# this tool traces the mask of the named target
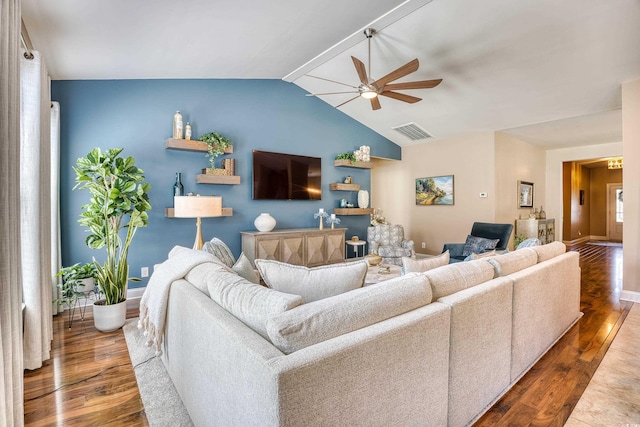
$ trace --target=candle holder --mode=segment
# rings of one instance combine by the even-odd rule
[[[342,221],[338,218],[337,218],[335,214],[331,214],[326,220],[326,224],[331,226],[331,230],[335,228],[335,224],[340,224],[341,222]]]
[[[323,218],[329,217],[328,216],[328,214],[324,211],[323,207],[322,209],[321,207],[317,213],[314,213],[314,218],[319,218],[319,229],[322,230],[323,228]]]

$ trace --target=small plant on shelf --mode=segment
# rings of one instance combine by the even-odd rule
[[[341,153],[336,156],[335,159],[336,160],[349,160],[353,165],[356,161],[356,157],[353,152],[344,152],[346,153]]]
[[[514,248],[518,248],[516,247],[525,240],[527,239],[527,237],[522,235],[516,235],[514,238]]]
[[[231,141],[225,137],[215,132],[211,132],[203,135],[198,140],[207,143],[208,149],[207,154],[204,156],[208,157],[210,165],[210,169],[216,169],[215,163],[215,159],[220,155],[224,154],[225,150],[233,145]]]

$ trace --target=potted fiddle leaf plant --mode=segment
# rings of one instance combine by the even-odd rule
[[[215,159],[224,153],[226,149],[232,146],[232,142],[225,137],[215,132],[211,132],[201,136],[198,140],[206,143],[208,148],[207,154],[205,156],[209,159],[210,167],[204,170],[204,174],[217,175],[225,175],[229,172],[225,169],[216,168],[215,163]]]
[[[116,330],[124,325],[126,318],[126,293],[128,281],[137,279],[129,277],[128,251],[137,229],[148,225],[148,216],[147,211],[151,210],[148,193],[151,187],[146,181],[143,170],[137,167],[133,157],[121,157],[122,148],[114,148],[103,151],[99,148],[94,148],[84,157],[78,158],[74,169],[76,173],[76,184],[74,189],[87,189],[91,195],[89,202],[82,207],[83,211],[78,221],[81,225],[87,227],[90,234],[86,239],[86,244],[93,249],[106,248],[106,261],[101,264],[93,258],[96,270],[95,277],[100,292],[105,298],[94,302],[94,320],[96,328],[104,332]]]

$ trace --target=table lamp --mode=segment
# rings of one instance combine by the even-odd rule
[[[179,218],[197,218],[196,227],[196,235],[193,249],[200,250],[203,246],[203,242],[201,230],[201,218],[214,217],[222,216],[222,197],[218,196],[174,196],[174,217]]]

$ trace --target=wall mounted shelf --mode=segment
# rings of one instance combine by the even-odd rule
[[[196,183],[201,184],[215,184],[236,185],[240,184],[241,180],[241,176],[219,175],[198,174],[196,177]]]
[[[333,213],[337,215],[365,215],[372,214],[373,212],[373,208],[335,208]]]
[[[174,208],[172,207],[166,207],[165,210],[165,217],[170,218],[175,218],[174,213]],[[233,216],[233,208],[227,208],[223,207],[222,210],[222,216]]]
[[[358,191],[360,190],[360,186],[361,185],[357,184],[333,183],[328,187],[333,191]]]
[[[334,160],[334,166],[339,167],[347,167],[354,168],[369,169],[373,168],[373,164],[370,162],[362,162],[360,161],[352,162],[349,160],[344,159],[340,159],[338,160]]]
[[[208,151],[208,147],[206,143],[201,141],[193,140],[178,139],[168,138],[165,142],[165,148],[169,149],[187,151],[191,151],[202,152],[206,153]],[[224,154],[233,154],[233,146],[225,148]]]

